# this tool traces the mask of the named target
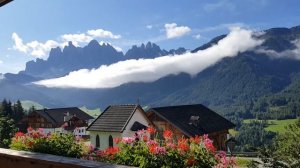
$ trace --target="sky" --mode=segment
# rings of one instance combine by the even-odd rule
[[[207,42],[213,37],[230,32],[230,28],[235,27],[239,27],[256,31],[267,29],[274,27],[291,27],[300,25],[300,12],[299,8],[300,4],[300,0],[183,0],[113,0],[91,0],[87,1],[81,0],[14,0],[14,1],[0,8],[0,73],[16,73],[24,69],[27,61],[34,60],[38,58],[47,59],[49,50],[53,47],[64,47],[70,39],[75,45],[82,46],[86,45],[91,39],[95,39],[101,42],[108,42],[117,49],[125,52],[133,45],[138,45],[150,41],[158,44],[161,48],[170,49],[181,47],[192,49],[198,47]]]

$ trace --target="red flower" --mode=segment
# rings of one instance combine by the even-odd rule
[[[205,144],[205,146],[208,151],[215,152],[216,150],[216,148],[212,145],[214,144]]]
[[[21,132],[17,132],[15,135],[16,138],[23,137],[24,135],[25,134]]]
[[[98,150],[96,153],[97,156],[101,157],[105,156],[105,152],[101,150]]]
[[[194,143],[199,144],[201,141],[201,137],[197,135],[195,137],[191,137],[190,140],[191,143]]]
[[[155,134],[156,130],[154,127],[151,126],[147,128],[148,133],[151,134]]]
[[[209,139],[207,134],[206,134],[202,137],[204,138],[203,142],[204,141],[205,148],[209,151],[211,152],[215,152],[216,150],[216,149],[213,145],[213,141]]]
[[[36,139],[39,137],[39,133],[38,132],[34,132],[32,135],[33,138]]]
[[[189,146],[187,142],[188,142],[188,139],[182,138],[180,140],[179,138],[178,144],[178,148],[183,151],[185,152],[189,150]]]
[[[110,147],[106,149],[105,153],[108,155],[114,155],[118,153],[119,152],[119,148],[117,147]]]
[[[143,140],[144,142],[148,142],[149,139],[148,136],[143,136]]]
[[[114,138],[113,141],[114,139],[114,143],[119,144],[122,140],[122,138]]]
[[[156,147],[157,146],[150,146],[149,148],[149,152],[153,154],[155,154],[155,153],[156,149],[155,151]]]
[[[167,139],[171,139],[173,135],[172,131],[168,130],[165,130],[163,134],[164,138]]]

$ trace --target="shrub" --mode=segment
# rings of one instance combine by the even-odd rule
[[[28,132],[25,134],[21,132],[17,132],[13,138],[12,137],[11,149],[20,150],[30,151],[58,155],[63,156],[80,158],[84,153],[86,154],[87,152],[85,148],[84,144],[81,140],[81,139],[76,138],[71,134],[60,134],[56,133],[48,134],[44,134],[43,129],[35,130],[31,129],[33,128],[28,128]]]
[[[151,128],[147,131],[138,131],[135,137],[125,137],[121,139],[118,138],[114,140],[119,145],[116,147],[109,148],[105,150],[98,150],[85,157],[87,159],[131,166],[135,166],[145,168],[156,168],[160,167],[169,168],[196,167],[207,167],[226,168],[235,166],[235,159],[232,157],[226,157],[226,152],[216,152],[212,142],[207,135],[201,136],[203,137],[198,136],[190,138],[182,138],[176,141],[172,138],[173,134],[170,130],[166,130],[163,135],[165,140],[160,140],[156,138],[150,140],[149,133],[154,134],[156,130]]]

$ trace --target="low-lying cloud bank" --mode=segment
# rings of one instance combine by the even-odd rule
[[[264,41],[253,38],[254,33],[250,30],[242,29],[237,27],[231,29],[231,31],[225,38],[221,40],[215,45],[207,49],[198,51],[197,53],[187,53],[180,55],[158,57],[153,59],[143,59],[122,61],[109,65],[103,65],[96,69],[89,70],[87,69],[83,69],[69,73],[67,76],[34,82],[35,84],[48,87],[71,88],[111,88],[119,86],[126,83],[135,82],[152,82],[171,74],[175,75],[184,72],[193,76],[216,63],[225,57],[231,57],[236,56],[240,52],[251,50],[262,43]]]
[[[255,52],[259,53],[262,53],[267,55],[271,57],[272,58],[287,58],[291,59],[300,60],[300,39],[298,39],[291,42],[295,45],[295,49],[285,50],[281,52],[278,52],[274,50],[266,49],[259,49]]]

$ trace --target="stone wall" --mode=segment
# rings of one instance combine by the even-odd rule
[[[104,163],[91,161],[83,160],[72,158],[64,157],[53,155],[37,153],[32,152],[20,151],[13,150],[0,148],[0,167],[7,168],[130,168],[127,166],[115,165]]]

